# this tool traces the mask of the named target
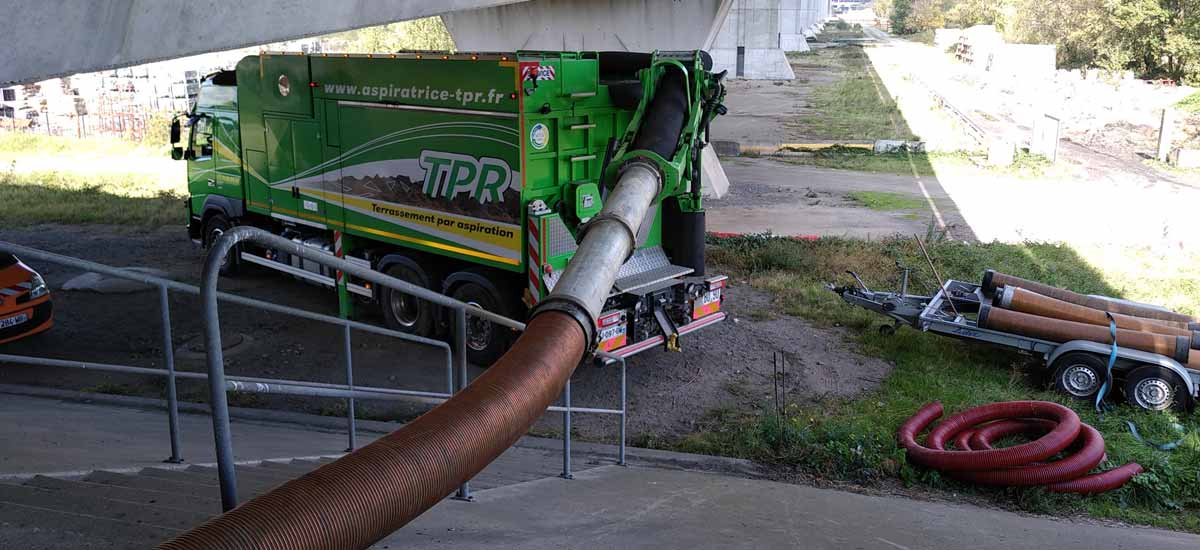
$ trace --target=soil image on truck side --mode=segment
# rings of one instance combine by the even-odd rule
[[[467,193],[460,194],[451,199],[430,196],[424,193],[424,181],[413,181],[407,176],[402,174],[395,176],[384,176],[380,175],[360,177],[341,177],[341,189],[345,195],[434,210],[497,222],[520,225],[521,194],[518,189],[509,188],[503,191],[500,201],[481,203]]]

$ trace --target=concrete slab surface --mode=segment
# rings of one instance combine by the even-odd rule
[[[729,193],[723,199],[706,201],[707,229],[714,232],[743,233],[761,233],[769,231],[777,235],[796,236],[807,235],[876,238],[898,234],[923,234],[935,218],[935,210],[950,228],[950,236],[969,240],[975,238],[972,230],[962,217],[954,201],[942,187],[938,178],[817,168],[769,158],[739,158],[723,158],[722,164],[730,182]],[[904,195],[926,205],[919,209],[893,210],[871,210],[849,198],[847,194],[866,191]]]
[[[95,469],[125,469],[160,465],[170,455],[168,421],[165,411],[100,405],[4,393],[0,397],[0,475],[87,471]],[[232,425],[236,459],[240,461],[298,457],[340,455],[348,445],[345,432],[303,426],[242,420],[235,420]],[[188,463],[207,463],[215,461],[211,419],[206,415],[180,414],[182,456]],[[372,441],[376,435],[359,433],[359,445]]]
[[[1022,548],[1087,549],[1182,549],[1200,546],[1200,536],[1150,529],[1084,524],[1016,514],[984,508],[851,493],[781,483],[692,472],[606,466],[580,473],[572,480],[549,478],[477,493],[475,503],[446,501],[372,548],[389,550],[414,548],[503,549],[643,548],[648,549],[686,548],[761,549],[766,548],[863,549],[973,548],[977,550]]]

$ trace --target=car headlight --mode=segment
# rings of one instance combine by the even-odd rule
[[[36,299],[48,294],[49,290],[44,279],[40,274],[34,272],[32,273],[31,282],[30,299]]]

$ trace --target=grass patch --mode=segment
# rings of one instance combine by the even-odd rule
[[[170,152],[165,144],[140,143],[105,137],[75,138],[23,132],[0,132],[0,153],[74,155],[134,155],[145,156],[166,155]]]
[[[835,147],[816,151],[810,155],[782,157],[778,159],[792,164],[875,173],[882,173],[911,176],[914,166],[920,176],[937,176],[927,153],[911,153],[911,163],[908,154],[903,153],[890,153],[876,154],[870,151],[856,148]]]
[[[719,409],[705,417],[697,434],[670,444],[674,449],[749,458],[832,479],[867,484],[895,483],[982,495],[1007,506],[1033,512],[1064,515],[1083,514],[1200,533],[1200,421],[1195,417],[1143,413],[1123,404],[1100,420],[1087,404],[1075,403],[1044,389],[1040,367],[1025,357],[904,328],[889,338],[876,330],[884,318],[846,304],[823,286],[830,281],[847,282],[844,270],[855,269],[872,288],[895,288],[897,262],[914,268],[912,292],[928,292],[937,286],[915,244],[906,239],[864,241],[834,238],[806,241],[756,236],[710,240],[710,259],[736,278],[774,294],[777,311],[807,318],[819,324],[844,326],[863,352],[892,361],[896,367],[877,390],[857,399],[829,399],[789,405],[782,416],[767,408],[747,410]],[[895,429],[922,404],[939,399],[950,413],[996,400],[1039,399],[1066,403],[1105,435],[1108,455],[1104,469],[1135,460],[1148,470],[1118,491],[1088,497],[1053,495],[1040,489],[988,488],[960,483],[908,465],[895,441]],[[967,244],[945,241],[932,243],[931,253],[944,277],[976,281],[986,267],[1087,293],[1098,293],[1157,303],[1193,314],[1200,313],[1200,254],[1174,260],[1173,269],[1140,269],[1165,261],[1148,250],[1132,249],[1116,253],[1111,247],[1082,253],[1061,244]],[[1133,420],[1150,440],[1174,440],[1170,423],[1180,421],[1190,433],[1182,449],[1172,452],[1157,451],[1134,440],[1123,421]]]
[[[166,185],[156,178],[142,174],[98,174],[87,176],[70,172],[42,172],[22,173],[9,170],[0,174],[0,217],[6,227],[44,223],[84,224],[93,223],[156,226],[185,223],[185,213],[182,204],[185,182],[180,180],[173,185]]]
[[[933,30],[926,30],[919,32],[900,36],[899,38],[910,41],[925,44],[931,46],[935,44],[935,34]]]
[[[881,211],[894,211],[917,210],[925,208],[926,204],[923,200],[907,194],[871,191],[850,192],[846,196],[850,199],[872,210]]]
[[[809,106],[811,113],[800,116],[790,123],[806,135],[826,139],[888,139],[899,138],[916,140],[906,125],[900,122],[902,118],[895,102],[879,84],[869,60],[860,45],[834,48],[827,48],[791,57],[800,72],[809,67],[832,69],[839,77],[833,82],[815,87],[812,91]]]
[[[1176,108],[1191,113],[1200,113],[1200,92],[1195,92],[1176,103]]]

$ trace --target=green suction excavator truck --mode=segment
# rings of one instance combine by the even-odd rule
[[[721,169],[707,143],[708,123],[724,111],[722,73],[713,73],[706,52],[579,52],[335,54],[264,53],[242,59],[235,69],[206,76],[193,110],[171,122],[172,157],[187,160],[189,235],[204,247],[232,226],[251,225],[506,316],[521,318],[549,294],[576,251],[581,234],[599,213],[621,170],[633,160],[658,172],[662,188],[639,228],[634,251],[622,266],[595,325],[593,348],[626,356],[660,345],[678,351],[680,336],[724,320],[721,304],[727,277],[705,273],[702,183],[706,172]],[[221,271],[228,275],[249,264],[264,266],[378,304],[389,327],[424,336],[440,335],[449,321],[436,307],[399,292],[377,287],[277,250],[244,248],[230,254]],[[682,130],[670,156],[635,147],[656,137],[637,135],[657,86],[670,81],[661,91],[688,105],[684,119],[665,122]],[[511,344],[512,331],[472,317],[467,330],[468,356],[476,364],[489,365]]]

